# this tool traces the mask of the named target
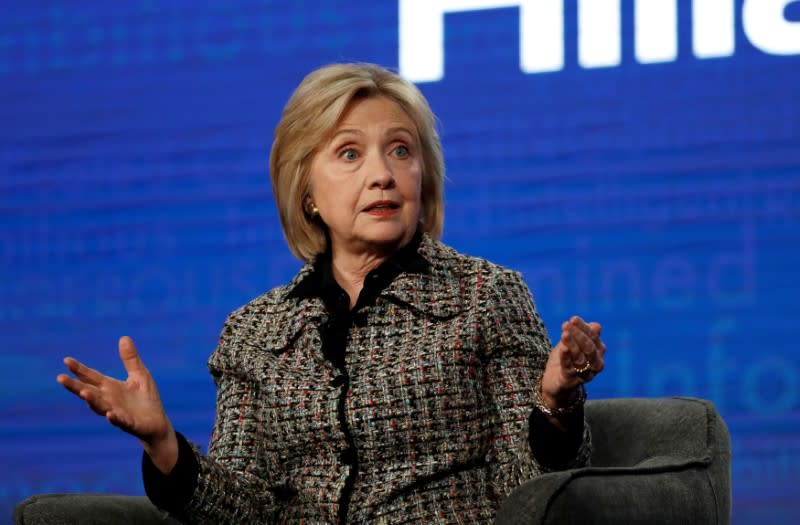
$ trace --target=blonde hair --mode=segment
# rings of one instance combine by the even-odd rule
[[[398,104],[415,125],[422,159],[421,203],[420,228],[437,238],[441,235],[444,219],[443,185],[444,165],[441,144],[436,127],[436,119],[427,101],[417,87],[389,70],[373,64],[329,64],[308,74],[295,90],[285,107],[280,121],[276,128],[270,158],[270,172],[272,188],[284,234],[292,253],[306,262],[327,249],[327,238],[324,224],[305,213],[305,201],[309,194],[311,161],[318,149],[332,136],[345,109],[354,98],[362,97],[383,96]]]

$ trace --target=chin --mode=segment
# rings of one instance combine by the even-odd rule
[[[402,231],[392,231],[376,232],[372,235],[368,236],[366,239],[368,243],[384,247],[390,246],[394,246],[399,248],[401,244],[404,244],[412,238],[414,232],[406,229]]]

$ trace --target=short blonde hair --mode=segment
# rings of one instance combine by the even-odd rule
[[[444,219],[444,165],[441,143],[436,127],[436,119],[427,101],[417,87],[385,68],[372,64],[355,63],[327,65],[308,74],[295,90],[286,105],[276,130],[270,158],[270,173],[273,192],[285,237],[292,253],[306,262],[327,249],[327,237],[324,225],[306,214],[305,202],[310,190],[310,167],[314,155],[332,136],[341,117],[350,102],[357,97],[383,96],[398,104],[415,125],[422,159],[421,203],[420,228],[437,238],[441,235]]]

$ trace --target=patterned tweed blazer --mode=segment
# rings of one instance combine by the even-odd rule
[[[349,523],[491,523],[501,501],[513,488],[545,470],[534,460],[528,438],[528,419],[533,406],[532,391],[550,350],[550,343],[521,275],[478,258],[465,256],[425,235],[417,251],[431,266],[427,273],[401,273],[365,311],[363,322],[352,325],[344,358],[350,384],[343,410],[360,459],[347,513]],[[336,523],[339,499],[351,469],[340,457],[349,444],[338,420],[340,385],[335,378],[340,372],[323,357],[320,330],[328,315],[319,298],[296,298],[289,292],[313,270],[309,263],[289,284],[272,290],[229,315],[218,345],[208,364],[217,385],[217,415],[207,457],[195,451],[200,467],[198,482],[185,514],[191,521],[207,523]],[[584,424],[584,439],[573,464],[585,463],[589,454],[589,430]]]

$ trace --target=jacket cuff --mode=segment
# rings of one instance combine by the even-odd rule
[[[197,486],[199,473],[199,464],[192,447],[186,438],[180,433],[176,432],[178,444],[178,460],[170,473],[165,475],[155,466],[148,455],[143,451],[142,458],[142,471],[145,493],[155,506],[173,514],[181,514],[188,504]]]
[[[545,468],[549,470],[564,470],[574,461],[582,443],[584,430],[584,408],[582,404],[572,412],[558,418],[565,430],[560,429],[551,423],[549,416],[534,408],[529,416],[529,438],[530,446],[536,461]]]

